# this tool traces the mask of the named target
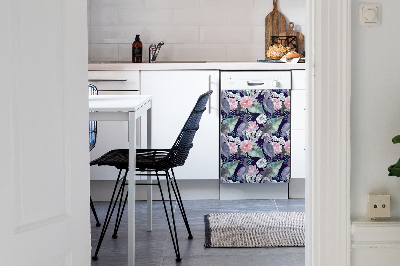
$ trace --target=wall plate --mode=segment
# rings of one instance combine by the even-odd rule
[[[377,3],[360,3],[359,6],[359,25],[363,26],[367,26],[371,27],[372,26],[378,26],[380,25],[381,17],[381,4]]]
[[[391,217],[390,204],[390,195],[381,195],[369,194],[368,197],[368,215],[370,219],[373,219],[385,217]]]

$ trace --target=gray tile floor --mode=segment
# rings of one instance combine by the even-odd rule
[[[305,252],[304,247],[251,248],[205,248],[204,215],[210,213],[233,212],[305,211],[305,199],[294,199],[276,200],[231,200],[227,201],[213,200],[190,200],[184,201],[186,212],[194,239],[187,240],[187,232],[181,216],[179,210],[175,211],[177,224],[178,237],[182,261],[178,263],[175,260],[175,256],[161,200],[153,202],[153,232],[146,232],[146,201],[136,201],[136,266],[170,266],[174,265],[185,266],[216,266],[220,265],[227,266],[265,266],[305,266]],[[114,220],[111,222],[96,261],[92,261],[92,266],[121,265],[127,265],[127,217],[125,213],[118,232],[118,239],[112,239]],[[96,228],[93,214],[91,218],[92,234],[92,254],[93,256],[102,227]],[[102,224],[106,214],[108,202],[94,202],[96,209]],[[174,201],[175,210],[178,207]]]

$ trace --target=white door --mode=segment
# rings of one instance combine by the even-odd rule
[[[0,230],[0,265],[10,266],[33,265],[47,266],[70,265],[90,265],[89,175],[87,75],[87,11],[86,1],[72,0],[6,0],[1,2],[0,15],[0,124],[0,201],[1,207]]]

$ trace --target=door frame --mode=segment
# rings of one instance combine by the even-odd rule
[[[307,145],[306,212],[306,265],[321,265],[327,266],[350,265],[350,232],[351,227],[350,212],[350,108],[351,82],[351,0],[307,0],[307,39],[306,48],[307,68],[308,100],[307,125]]]

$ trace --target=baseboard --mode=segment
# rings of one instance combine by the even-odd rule
[[[305,178],[291,178],[289,184],[289,198],[305,198]]]
[[[220,184],[220,199],[223,200],[248,199],[288,199],[288,183],[270,183],[254,184],[250,183],[248,184]]]
[[[282,199],[293,198],[304,198],[304,179],[291,179],[290,183],[252,184],[220,184],[219,180],[209,180],[178,180],[181,197],[186,200],[217,199],[225,200],[242,199]],[[115,180],[91,180],[91,196],[94,201],[109,201],[115,184]],[[147,200],[147,186],[139,185],[136,188],[136,200]],[[154,200],[161,200],[161,197],[158,186],[152,186]],[[164,193],[167,193],[166,181],[161,179],[161,183]],[[146,183],[146,181],[137,181],[137,183]],[[289,187],[289,194],[288,193],[288,185]]]
[[[351,248],[351,264],[352,266],[393,265],[399,265],[400,257],[400,241],[399,237],[400,233],[400,220],[391,218],[385,221],[355,221],[352,223]]]

